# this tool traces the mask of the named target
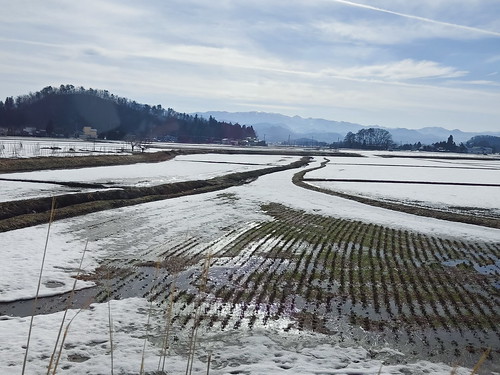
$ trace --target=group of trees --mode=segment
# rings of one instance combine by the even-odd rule
[[[129,99],[113,95],[106,90],[87,89],[70,85],[62,85],[58,88],[49,86],[35,93],[6,98],[4,102],[0,101],[0,127],[8,129],[11,134],[20,134],[25,127],[35,128],[42,134],[52,136],[62,136],[71,137],[80,132],[85,125],[97,129],[100,137],[110,139],[121,139],[132,136],[138,138],[160,139],[165,138],[182,142],[218,142],[225,138],[235,139],[256,138],[254,128],[220,121],[213,118],[207,119],[175,111],[171,108],[165,109],[160,105],[140,104]]]
[[[497,153],[500,152],[500,137],[496,136],[483,135],[479,135],[473,137],[469,140],[466,142],[466,146],[471,148],[474,147],[486,147],[491,148],[493,153]]]
[[[461,142],[457,145],[454,140],[453,135],[450,135],[446,141],[435,142],[435,143],[429,145],[425,145],[420,142],[412,144],[405,144],[394,146],[394,149],[401,150],[405,150],[418,151],[416,150],[427,151],[452,152],[459,153],[467,153],[472,151],[470,150],[476,147],[485,148],[490,148],[492,153],[496,153],[500,152],[500,137],[487,135],[482,135],[474,136],[465,143]],[[479,151],[484,153],[491,151],[479,150]]]
[[[359,130],[356,134],[348,132],[344,139],[343,143],[344,147],[366,149],[389,149],[393,143],[392,139],[392,135],[386,130],[378,128],[368,128]]]
[[[422,150],[427,151],[441,151],[452,152],[465,153],[467,152],[467,148],[462,142],[458,145],[455,143],[452,135],[450,135],[446,141],[437,142],[429,146],[423,146]]]
[[[398,150],[413,151],[422,150],[423,145],[422,144],[420,141],[412,144],[410,143],[401,144],[396,147]]]
[[[468,153],[470,148],[479,147],[491,148],[491,152],[495,153],[500,151],[500,137],[483,135],[473,137],[468,141],[464,143],[462,142],[457,145],[454,140],[451,134],[446,141],[442,141],[427,145],[417,142],[413,144],[402,144],[398,145],[393,142],[391,134],[386,130],[378,128],[367,128],[359,130],[356,134],[349,131],[342,142],[334,143],[329,146],[333,148],[344,147],[362,149],[383,150],[390,149],[394,150],[425,151],[438,151],[445,152]]]
[[[491,148],[491,152],[495,153],[500,151],[500,137],[485,135],[481,135],[473,137],[465,143],[462,142],[457,145],[454,140],[453,135],[449,136],[446,141],[441,141],[428,145],[424,145],[420,142],[412,144],[406,144],[396,145],[392,140],[391,134],[386,130],[378,128],[367,128],[359,130],[356,134],[351,132],[347,133],[343,142],[332,144],[331,147],[345,147],[363,149],[368,149],[381,150],[385,149],[404,150],[413,150],[450,152],[461,153],[467,153],[472,147],[478,147]]]

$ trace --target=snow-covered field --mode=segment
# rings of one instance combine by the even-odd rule
[[[389,347],[367,348],[340,346],[331,342],[327,336],[296,331],[285,334],[271,327],[251,331],[231,330],[221,333],[200,332],[192,370],[194,374],[207,374],[207,360],[210,355],[210,374],[297,374],[306,375],[329,374],[357,374],[361,375],[382,374],[421,374],[450,375],[452,368],[446,364],[417,361],[407,364],[391,364],[391,358],[404,358],[403,354]],[[153,308],[143,299],[135,298],[121,301],[112,301],[109,306],[113,317],[113,350],[114,374],[139,374],[144,355],[145,372],[151,374],[156,370],[164,368],[166,374],[185,374],[187,365],[185,351],[190,338],[178,336],[178,346],[172,348],[166,358],[164,367],[160,360],[159,333],[164,325],[161,312]],[[80,312],[70,326],[61,363],[57,373],[72,374],[111,374],[111,363],[107,304],[96,304]],[[55,327],[61,325],[63,312],[35,317],[30,360],[26,368],[26,374],[45,374],[48,360],[52,353],[57,334]],[[3,374],[20,373],[24,353],[25,337],[22,333],[28,330],[29,318],[4,318],[0,323],[2,342],[9,344],[0,351],[0,370]],[[470,374],[470,370],[458,366],[454,374],[461,375]],[[67,323],[77,311],[71,311],[66,318]]]
[[[22,158],[35,157],[56,156],[65,157],[128,152],[132,151],[130,145],[125,142],[108,142],[99,140],[93,141],[89,141],[74,139],[56,139],[40,138],[18,137],[0,137],[0,158]]]
[[[132,150],[130,142],[118,141],[72,139],[21,137],[0,137],[0,158],[21,158],[55,156],[64,157],[115,154],[130,154]],[[199,149],[226,150],[228,149],[240,151],[250,149],[245,146],[231,146],[220,144],[193,144],[158,142],[146,143],[143,152],[154,152],[162,150],[185,149]],[[294,147],[290,148],[279,146],[273,147],[250,147],[254,150],[267,150],[271,149],[286,153],[287,148],[294,151],[305,149]]]
[[[44,275],[49,287],[42,286],[41,295],[50,295],[70,290],[72,286],[72,275],[79,262],[87,239],[90,241],[85,259],[87,269],[94,267],[98,261],[109,258],[130,257],[135,253],[151,259],[165,246],[183,236],[195,237],[206,244],[216,240],[231,227],[245,226],[257,221],[270,220],[259,211],[260,204],[275,202],[313,213],[345,218],[410,230],[416,230],[438,236],[449,236],[466,239],[496,242],[500,241],[500,230],[412,215],[364,205],[360,203],[299,188],[290,182],[296,169],[282,172],[264,176],[250,184],[226,189],[231,204],[225,204],[224,196],[217,192],[194,196],[183,197],[101,212],[65,220],[56,221],[52,224]],[[1,233],[2,252],[9,262],[0,263],[0,288],[2,301],[33,297],[38,276],[36,270],[40,266],[46,237],[46,225],[32,227]],[[65,283],[55,287],[51,280]],[[317,162],[310,166],[319,165],[320,157]],[[31,272],[25,272],[27,266]]]
[[[1,181],[0,201],[7,201],[55,195],[74,192],[91,191],[96,189],[78,189],[56,184],[63,182],[94,183],[100,184],[110,188],[124,186],[149,186],[198,179],[207,179],[235,172],[241,172],[288,164],[300,158],[287,156],[245,155],[198,154],[177,156],[172,160],[156,163],[140,163],[136,164],[74,169],[49,170],[1,174],[0,179],[21,180],[23,181]],[[52,182],[52,185],[45,182]]]
[[[461,160],[451,160],[444,162],[430,160],[395,158],[387,159],[374,157],[369,159],[351,158],[335,158],[324,168],[311,172],[307,177],[314,178],[364,179],[385,181],[394,180],[409,182],[426,181],[454,183],[469,183],[498,184],[500,180],[500,160],[483,163],[468,163]]]
[[[326,182],[314,181],[309,184],[322,188],[352,194],[380,199],[399,201],[405,203],[413,203],[425,206],[441,208],[446,208],[450,206],[459,207],[470,207],[487,209],[492,211],[495,215],[500,217],[500,187],[470,186],[431,185],[409,184],[371,183],[349,182]],[[463,200],[465,196],[468,200]]]
[[[311,185],[336,191],[363,196],[445,209],[451,207],[479,208],[489,210],[493,216],[500,217],[500,159],[480,160],[451,160],[397,158],[399,157],[385,158],[368,154],[369,158],[334,158],[323,168],[308,173],[305,177],[309,179],[325,179],[330,181],[310,181]],[[440,183],[433,186],[425,183]],[[405,183],[394,183],[390,181],[400,181]],[[354,181],[334,181],[337,179]],[[491,186],[479,186],[482,184]]]
[[[295,169],[264,176],[249,184],[231,188],[224,191],[178,198],[100,212],[54,222],[51,227],[41,285],[41,296],[58,294],[71,290],[87,240],[87,246],[82,269],[88,273],[109,259],[125,265],[130,259],[155,260],[168,249],[195,240],[184,255],[188,257],[201,249],[216,252],[218,248],[257,223],[272,220],[259,209],[264,203],[280,203],[291,208],[325,216],[352,219],[451,239],[500,243],[500,230],[438,220],[368,206],[341,198],[299,188],[291,183]],[[341,346],[327,335],[296,330],[286,333],[272,326],[287,323],[278,321],[270,325],[252,330],[200,331],[193,373],[206,373],[207,356],[211,354],[211,374],[451,374],[453,363],[432,363],[417,355],[410,358],[399,347],[383,342],[365,348],[351,341]],[[201,178],[248,168],[257,168],[291,162],[294,158],[272,156],[212,155],[183,156],[150,168],[116,167],[83,171],[52,172],[50,179],[102,182],[112,180],[118,184],[137,184],[147,180],[151,184],[178,179]],[[114,373],[126,374],[139,373],[144,344],[146,374],[157,370],[165,309],[152,308],[143,297],[111,302],[114,338]],[[33,227],[0,233],[1,255],[6,261],[0,263],[0,297],[3,302],[34,297],[47,233],[47,224]],[[108,304],[93,304],[91,308],[82,310],[71,323],[58,372],[72,374],[111,374]],[[0,322],[0,373],[20,373],[30,318],[2,316]],[[28,359],[27,374],[44,374],[62,318],[61,312],[36,316]],[[332,169],[323,168],[314,173],[332,178],[343,169],[355,177],[356,164],[398,164],[394,168],[385,167],[385,171],[400,179],[401,165],[424,165],[410,169],[425,171],[430,166],[447,164],[410,159],[399,160],[370,157],[332,160]],[[188,334],[179,331],[165,366],[168,374],[185,373],[187,360],[186,349]],[[474,166],[475,176],[498,176],[497,163],[493,161],[486,163],[449,163],[451,171],[443,170],[447,177],[469,182],[464,164]],[[490,202],[493,208],[500,209],[498,195],[492,196],[490,190],[481,190],[481,202]],[[457,202],[470,202],[470,189],[455,191]],[[427,201],[433,203],[438,191],[441,186],[429,186]],[[2,181],[0,191],[1,197],[16,195],[13,191],[7,192]],[[77,288],[85,288],[93,285],[91,281],[78,281]],[[469,374],[470,370],[458,367],[457,374]],[[324,158],[316,158],[310,167],[318,166]],[[390,195],[391,198],[404,199],[404,195]],[[205,163],[226,161],[234,164]],[[74,316],[77,310],[71,310],[68,317]],[[362,192],[369,194],[371,184]],[[496,183],[495,177],[484,177]],[[256,166],[234,163],[252,163]]]
[[[419,361],[408,364],[386,364],[385,360],[392,357],[405,357],[402,353],[387,347],[368,350],[361,347],[348,347],[332,344],[327,336],[302,332],[283,333],[270,327],[251,331],[231,331],[215,334],[201,331],[192,372],[198,374],[207,372],[207,359],[210,354],[210,374],[302,374],[306,375],[327,374],[446,374],[450,374],[451,368],[444,364]],[[114,343],[113,356],[115,373],[126,374],[136,374],[140,372],[143,353],[146,373],[162,368],[164,364],[159,364],[160,349],[145,338],[157,336],[162,327],[161,313],[153,309],[149,321],[150,307],[143,299],[134,298],[123,301],[112,301],[110,306],[115,324],[113,328]],[[111,365],[108,322],[108,305],[98,304],[80,312],[71,325],[68,337],[65,342],[66,349],[58,373],[77,374],[111,374]],[[27,366],[27,374],[42,374],[53,349],[51,343],[55,342],[57,333],[54,328],[60,324],[63,312],[46,316],[36,316],[31,351],[37,354]],[[9,342],[12,349],[6,351],[9,357],[3,356],[0,370],[6,374],[20,367],[24,352],[22,348],[25,343],[24,337],[18,333],[28,330],[28,318],[11,318],[2,322],[3,342]],[[178,349],[173,347],[166,359],[164,368],[167,374],[183,374],[186,370],[187,361],[186,356],[178,352],[188,344],[188,337],[179,337]],[[470,370],[459,367],[454,374],[469,374]],[[75,315],[74,311],[67,317],[67,321]]]

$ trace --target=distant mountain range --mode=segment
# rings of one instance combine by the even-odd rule
[[[252,126],[258,137],[272,143],[292,141],[307,138],[315,141],[331,143],[343,140],[348,131],[355,133],[362,128],[375,127],[381,128],[390,132],[394,142],[403,144],[408,143],[413,144],[419,142],[423,144],[430,144],[446,140],[451,135],[457,144],[464,142],[477,135],[485,135],[500,136],[500,132],[464,132],[457,129],[451,130],[440,127],[426,127],[419,129],[395,128],[388,128],[380,126],[365,126],[355,123],[334,121],[315,118],[304,118],[297,116],[292,117],[274,113],[260,112],[235,112],[212,111],[208,112],[197,112],[198,116],[207,118],[211,116],[219,121],[236,122],[243,125]]]

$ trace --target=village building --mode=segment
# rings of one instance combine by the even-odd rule
[[[83,127],[83,138],[92,139],[96,139],[97,137],[97,129],[93,128],[90,127],[90,126],[87,126]]]

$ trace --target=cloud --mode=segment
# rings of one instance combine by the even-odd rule
[[[500,37],[500,32],[474,27],[448,22],[441,21],[424,17],[393,11],[386,9],[360,3],[343,0],[330,0],[332,1],[354,7],[361,8],[398,16],[410,19],[443,26],[449,27],[466,31],[473,33],[482,34],[491,36]]]
[[[488,80],[470,80],[466,81],[461,81],[457,82],[458,84],[463,85],[472,85],[485,86],[489,86],[500,87],[500,83],[494,81]]]
[[[455,78],[465,76],[468,72],[458,70],[452,67],[443,66],[438,63],[430,61],[415,61],[411,59],[404,60],[378,65],[369,65],[337,70],[325,70],[323,74],[333,74],[350,78],[369,78],[393,81],[416,79],[439,78]]]
[[[492,56],[484,61],[487,63],[495,63],[500,62],[500,55],[494,55],[496,56]]]

